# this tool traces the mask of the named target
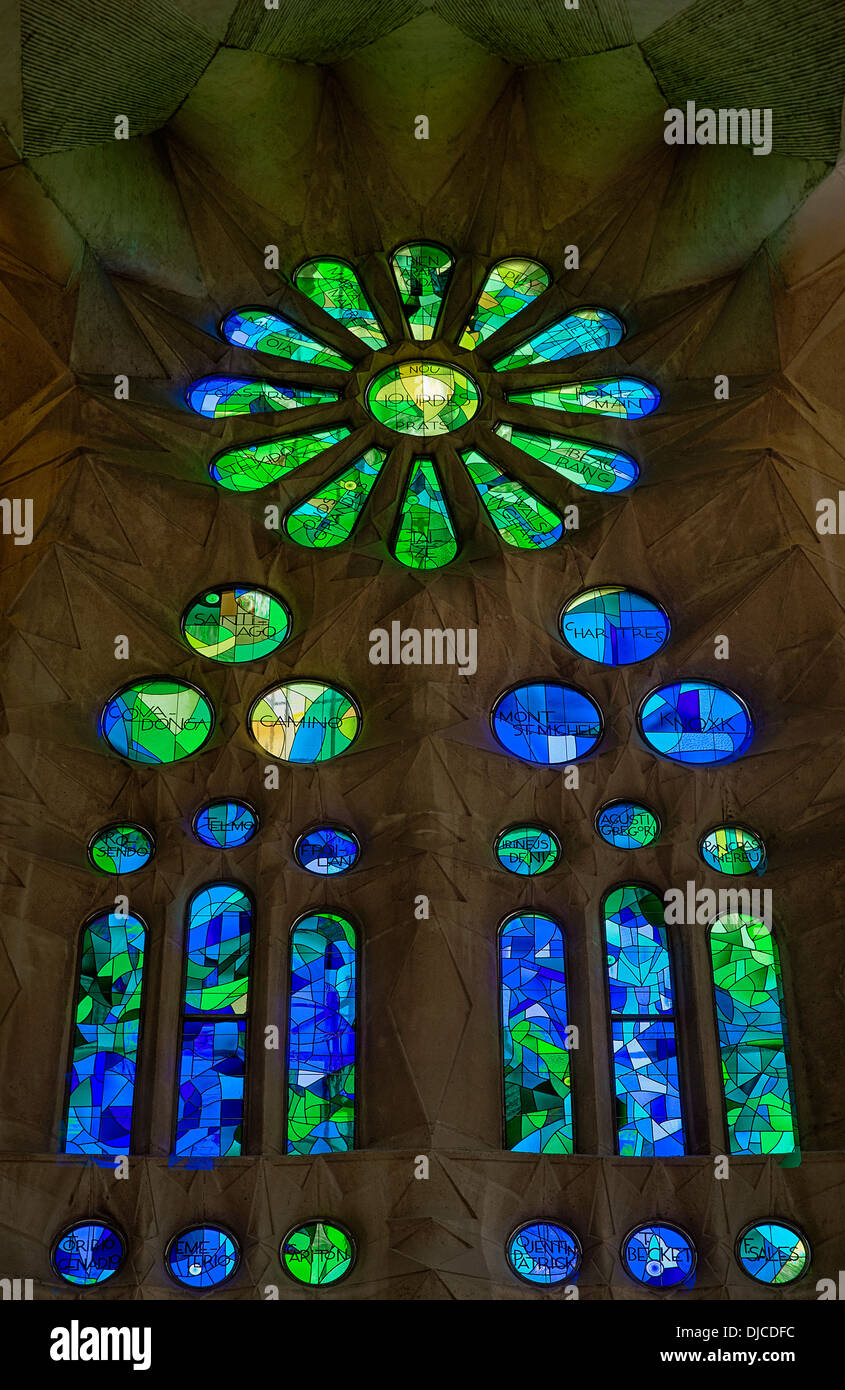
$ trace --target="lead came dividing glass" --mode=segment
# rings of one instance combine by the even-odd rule
[[[479,388],[469,375],[451,364],[428,359],[418,359],[383,368],[370,382],[366,391],[366,404],[374,419],[391,430],[416,437],[431,438],[459,429],[476,415],[481,399]]]
[[[625,1156],[671,1156],[685,1153],[675,1035],[673,990],[663,904],[653,889],[632,883],[615,889],[605,896],[603,906],[606,940],[619,1154]]]
[[[524,912],[508,918],[500,930],[505,1126],[506,1148],[526,1152],[568,1154],[573,1153],[573,1131],[570,1062],[567,1032],[567,1009],[563,933],[558,923],[544,913]]]
[[[433,338],[454,262],[450,252],[435,243],[411,242],[397,248],[391,259],[391,265],[412,335],[416,340],[425,341]]]
[[[291,933],[288,1056],[287,1152],[302,1155],[348,1151],[354,1147],[355,1121],[356,941],[353,924],[336,912],[320,911],[299,920]]]
[[[660,820],[654,812],[639,803],[623,800],[608,802],[598,810],[595,823],[598,834],[609,844],[621,849],[637,849],[647,847],[660,836]]]
[[[294,361],[303,362],[313,366],[323,366],[345,370],[353,366],[352,362],[273,311],[256,307],[244,307],[232,311],[221,324],[221,335],[233,345]]]

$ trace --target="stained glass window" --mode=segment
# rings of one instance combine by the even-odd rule
[[[607,803],[597,811],[595,824],[598,834],[609,844],[621,849],[638,849],[650,845],[659,837],[661,828],[659,817],[653,811],[637,802],[619,800]]]
[[[566,359],[570,357],[616,345],[624,335],[624,325],[618,317],[605,309],[590,307],[579,309],[567,314],[530,338],[519,347],[493,361],[494,370],[501,371]]]
[[[467,326],[460,339],[460,346],[469,349],[475,348],[512,319],[547,289],[550,283],[550,272],[538,261],[522,258],[509,258],[496,263],[489,271]]]
[[[223,489],[242,493],[261,489],[291,473],[313,457],[347,438],[352,431],[342,424],[331,427],[226,449],[214,456],[209,465],[209,475]]]
[[[627,1272],[634,1280],[649,1287],[662,1289],[683,1285],[690,1288],[694,1283],[697,1254],[691,1238],[678,1227],[665,1222],[656,1222],[635,1228],[625,1239],[622,1245],[622,1261]]]
[[[747,827],[736,824],[713,827],[704,834],[699,843],[699,852],[707,865],[721,874],[736,876],[754,872],[761,874],[765,871],[767,859],[764,843],[758,835]]]
[[[232,1234],[217,1225],[204,1224],[186,1229],[175,1236],[167,1247],[165,1262],[170,1275],[182,1286],[195,1291],[201,1291],[220,1286],[233,1277],[239,1265],[240,1253],[238,1242]]]
[[[531,877],[540,875],[552,869],[558,861],[561,851],[560,843],[555,835],[546,828],[534,825],[518,825],[504,831],[497,837],[495,848],[496,857],[503,868],[517,875]]]
[[[733,692],[710,681],[684,681],[658,687],[643,698],[637,716],[640,733],[651,749],[667,759],[690,765],[720,764],[742,756],[750,746],[754,731],[751,715],[743,700]]]
[[[771,1286],[782,1286],[793,1283],[807,1273],[811,1260],[811,1248],[806,1236],[793,1225],[777,1219],[752,1222],[742,1230],[736,1242],[736,1258],[744,1272],[757,1282]]]
[[[123,1263],[126,1248],[123,1236],[114,1225],[97,1220],[85,1220],[74,1223],[63,1232],[54,1243],[51,1256],[53,1268],[58,1276],[71,1285],[89,1287],[103,1284],[117,1273]]]
[[[462,453],[461,458],[485,508],[502,541],[511,546],[522,549],[543,549],[555,543],[563,533],[563,522],[559,515],[528,488],[502,471],[501,467],[474,448]]]
[[[100,716],[99,735],[119,754],[130,761],[145,764],[160,764],[176,762],[199,751],[211,736],[214,725],[214,712],[209,700],[199,688],[175,678],[157,678],[124,686],[108,700]]]
[[[355,1117],[356,937],[353,925],[337,912],[321,911],[299,919],[291,933],[288,1070],[287,1152],[302,1155],[350,1151],[355,1145]]]
[[[290,629],[290,614],[286,605],[278,596],[263,589],[238,585],[226,585],[206,590],[189,604],[182,617],[182,631],[185,642],[202,657],[229,664],[235,664],[263,659],[273,652],[285,641]]]
[[[495,427],[494,433],[546,466],[569,482],[587,491],[614,493],[632,487],[639,475],[639,467],[632,457],[617,450],[594,443],[564,438],[543,432],[521,428],[502,422]]]
[[[660,394],[656,387],[639,379],[627,377],[600,379],[505,392],[505,399],[513,403],[525,404],[577,414],[598,414],[606,417],[631,420],[646,416],[656,410],[660,402]]]
[[[242,1153],[245,1055],[251,935],[253,909],[250,898],[239,885],[220,881],[199,889],[188,902],[184,1010],[174,1157],[213,1157],[235,1155]]]
[[[232,849],[250,840],[257,833],[259,822],[258,813],[247,802],[236,799],[210,801],[195,814],[192,824],[193,834],[206,846],[217,849]]]
[[[253,415],[290,410],[339,400],[338,392],[321,389],[306,389],[299,386],[278,384],[259,379],[217,375],[212,375],[193,382],[186,393],[187,404],[195,412],[208,418],[218,419],[232,416]]]
[[[429,359],[415,359],[384,368],[372,380],[366,389],[366,404],[374,418],[381,424],[399,433],[417,437],[430,438],[459,429],[474,417],[479,407],[481,398],[478,386],[469,375],[451,364]]]
[[[403,499],[393,547],[394,554],[400,562],[413,569],[434,569],[449,563],[456,556],[458,547],[454,528],[434,463],[430,458],[418,458],[413,463]]]
[[[492,712],[492,726],[495,737],[508,753],[535,764],[556,765],[572,763],[588,755],[601,740],[603,729],[603,717],[598,705],[585,693],[567,685],[551,682],[535,682],[515,687],[501,696]]]
[[[538,1153],[572,1154],[573,1131],[570,1058],[567,1033],[567,1010],[563,932],[558,923],[545,914],[528,911],[507,917],[500,930],[505,1129],[505,1143],[507,1149]]]
[[[730,1152],[742,1154],[792,1153],[799,1147],[788,1054],[779,958],[775,939],[770,927],[750,916],[738,913],[721,916],[711,926],[710,939],[717,1022]]]
[[[581,1247],[577,1237],[571,1230],[555,1222],[533,1221],[522,1224],[510,1237],[506,1247],[506,1256],[511,1269],[520,1279],[536,1287],[549,1287],[574,1280],[581,1265]]]
[[[89,859],[93,866],[102,872],[113,875],[125,875],[141,869],[150,861],[155,851],[155,841],[151,833],[142,826],[130,823],[117,822],[103,827],[92,836],[87,849]]]
[[[104,913],[95,916],[83,927],[68,1095],[61,1152],[97,1156],[128,1155],[131,1151],[131,1133],[141,1012],[146,926],[139,916]]]
[[[319,257],[305,262],[294,271],[293,282],[298,289],[371,349],[387,347],[386,340],[353,267],[337,258]]]
[[[454,261],[450,252],[436,243],[411,242],[397,248],[391,258],[391,264],[412,336],[417,340],[425,341],[434,338],[438,318],[441,310]]]
[[[316,549],[327,548],[341,544],[349,538],[357,523],[377,477],[387,457],[387,452],[373,446],[341,472],[328,480],[303,502],[292,508],[285,518],[285,529],[290,539],[300,545]]]
[[[338,1283],[351,1271],[356,1259],[355,1243],[350,1233],[335,1221],[323,1219],[310,1221],[293,1227],[281,1241],[280,1258],[284,1272],[300,1284],[319,1287]]]
[[[311,873],[322,876],[334,876],[345,872],[354,866],[359,856],[360,848],[357,840],[350,830],[334,825],[321,825],[308,830],[297,839],[294,849],[295,858],[302,868]]]
[[[231,312],[221,323],[221,335],[233,345],[294,361],[304,362],[314,366],[323,366],[345,370],[353,366],[352,362],[284,318],[270,310],[259,307],[243,307]]]
[[[264,691],[255,701],[248,716],[249,729],[259,746],[274,757],[286,762],[313,763],[326,761],[346,751],[354,741],[360,729],[361,717],[354,700],[342,689],[317,681],[293,680]]]
[[[602,664],[614,666],[636,663],[654,657],[670,636],[669,618],[655,601],[636,591],[617,585],[586,589],[568,601],[560,614],[559,624],[562,638],[570,648],[580,655]]]
[[[643,885],[631,884],[618,887],[605,896],[603,906],[606,941],[619,1155],[625,1156],[668,1156],[684,1154],[684,1135],[680,1098],[671,967],[662,903],[655,891]]]

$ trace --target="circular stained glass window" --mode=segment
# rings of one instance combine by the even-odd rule
[[[125,1243],[123,1237],[115,1227],[100,1221],[89,1220],[75,1223],[66,1229],[55,1241],[51,1253],[51,1260],[55,1273],[68,1283],[79,1286],[90,1286],[102,1284],[117,1273],[125,1257]]]
[[[522,876],[535,876],[545,873],[554,867],[560,855],[561,847],[557,837],[548,829],[534,825],[518,825],[504,831],[496,838],[495,853],[501,866],[512,873]]]
[[[492,729],[499,743],[509,753],[531,763],[547,765],[567,764],[584,757],[594,749],[600,740],[603,732],[603,717],[598,705],[586,694],[570,686],[549,682],[536,682],[515,687],[501,696],[492,713]]]
[[[349,1231],[334,1222],[326,1220],[314,1220],[296,1226],[290,1230],[281,1243],[280,1256],[282,1267],[291,1278],[300,1283],[312,1286],[324,1286],[337,1283],[349,1273],[355,1263],[356,1255],[355,1243]]]
[[[736,1242],[735,1252],[737,1261],[746,1274],[756,1281],[764,1284],[781,1286],[795,1282],[807,1272],[811,1259],[811,1250],[808,1240],[795,1226],[779,1220],[753,1222],[742,1230]]]
[[[604,586],[590,589],[576,595],[564,606],[559,619],[561,635],[568,646],[578,654],[601,664],[616,666],[636,663],[654,656],[668,640],[671,631],[668,617],[662,607],[653,600],[634,590],[619,586]]]
[[[629,1275],[638,1282],[653,1288],[667,1288],[683,1284],[692,1287],[696,1262],[696,1252],[691,1238],[678,1227],[665,1223],[653,1223],[635,1228],[624,1240],[621,1253],[624,1267]]]
[[[405,362],[386,368],[373,378],[366,390],[366,404],[374,418],[382,424],[400,433],[427,438],[444,434],[462,427],[476,414],[480,403],[480,391],[471,377],[451,364],[425,359]]]
[[[302,868],[313,874],[324,876],[334,876],[345,872],[353,867],[359,857],[360,849],[359,843],[351,831],[336,825],[320,825],[307,830],[297,839],[294,849],[295,858]]]
[[[703,835],[699,843],[699,851],[705,863],[718,872],[733,876],[745,875],[752,872],[763,873],[766,867],[766,853],[764,843],[756,833],[742,825],[722,825],[712,828]]]
[[[120,689],[107,702],[100,717],[99,732],[113,750],[130,761],[145,764],[164,764],[179,761],[199,751],[210,737],[214,727],[214,709],[204,693],[189,683],[172,678],[162,677],[131,684]]]
[[[658,687],[643,698],[637,716],[641,735],[654,752],[673,761],[690,765],[720,764],[741,757],[751,745],[754,731],[751,715],[743,700],[725,687],[706,681],[684,681]]]
[[[609,845],[624,849],[636,849],[648,846],[658,839],[661,831],[660,821],[656,813],[639,803],[625,800],[618,800],[607,803],[598,810],[595,820],[596,831]]]
[[[266,690],[254,702],[248,717],[250,731],[260,746],[274,757],[284,761],[299,763],[316,763],[326,761],[346,751],[359,734],[361,718],[358,708],[351,696],[341,689],[319,681],[295,680]]]
[[[580,1243],[574,1233],[563,1226],[552,1222],[528,1222],[519,1227],[509,1238],[506,1249],[506,1256],[511,1269],[520,1279],[536,1287],[549,1287],[574,1279],[580,1267],[582,1254]]]
[[[155,854],[155,842],[151,833],[139,825],[131,823],[114,823],[105,826],[96,832],[88,844],[88,857],[95,868],[107,874],[120,875],[131,873],[143,868]]]
[[[234,848],[250,840],[258,830],[259,822],[258,813],[246,801],[225,799],[208,803],[197,812],[192,823],[192,830],[197,839],[209,847],[220,849]]]
[[[284,602],[275,595],[262,589],[233,585],[226,585],[206,590],[189,604],[182,617],[182,633],[187,644],[202,656],[222,663],[235,664],[259,660],[271,654],[285,641],[290,629],[290,614]]]
[[[204,1290],[222,1285],[235,1274],[240,1260],[240,1252],[237,1240],[221,1227],[203,1224],[186,1229],[173,1237],[167,1248],[165,1260],[168,1271],[178,1283],[192,1290]]]

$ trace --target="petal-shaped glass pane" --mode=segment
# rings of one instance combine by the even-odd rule
[[[420,458],[414,462],[403,500],[393,550],[397,559],[409,567],[419,569],[434,569],[449,563],[457,553],[458,547],[454,528],[433,461],[427,458]]]
[[[616,345],[624,337],[625,327],[621,320],[608,310],[597,307],[585,307],[567,314],[546,327],[517,348],[494,361],[493,366],[497,372],[563,359]]]
[[[416,340],[425,341],[433,338],[454,262],[451,252],[436,243],[411,242],[397,248],[391,259],[391,265],[412,335]]]
[[[657,409],[661,398],[656,387],[640,379],[628,377],[568,383],[506,393],[506,398],[513,403],[527,404],[577,414],[595,414],[622,419],[635,419],[648,415]]]
[[[282,478],[318,454],[349,436],[351,430],[342,424],[325,429],[307,432],[225,450],[215,456],[209,464],[209,473],[213,481],[225,489],[237,492],[246,492],[260,489]]]
[[[500,930],[500,947],[506,1148],[526,1152],[568,1154],[573,1153],[573,1124],[563,934],[560,925],[547,915],[528,911],[508,918]]]
[[[258,307],[243,307],[231,312],[221,324],[221,333],[231,344],[289,360],[301,362],[316,366],[325,366],[345,370],[352,366],[351,361],[307,333],[288,320],[269,310]]]
[[[318,257],[305,262],[297,268],[292,279],[296,288],[331,316],[343,324],[345,328],[372,350],[386,347],[386,340],[353,267],[336,258]]]
[[[186,400],[191,409],[204,417],[217,419],[234,416],[263,414],[306,407],[339,400],[339,393],[332,391],[310,389],[289,385],[278,385],[260,379],[213,375],[194,381],[186,393]]]
[[[632,487],[639,475],[639,468],[635,460],[626,453],[593,443],[564,438],[543,432],[523,429],[504,422],[495,427],[494,433],[530,455],[570,482],[588,491],[605,492],[616,492]]]
[[[386,451],[373,447],[342,472],[321,485],[311,496],[291,510],[286,516],[284,526],[289,538],[300,545],[317,549],[333,547],[347,540],[355,528],[373,485],[387,457]]]
[[[507,544],[517,548],[533,550],[545,548],[555,543],[563,533],[563,522],[558,514],[521,483],[505,474],[498,465],[477,450],[467,450],[461,457],[485,507],[502,540]]]
[[[340,914],[323,910],[299,920],[291,933],[288,1056],[287,1152],[303,1155],[348,1151],[354,1147],[355,1109],[356,945],[354,926]]]
[[[461,348],[472,349],[478,346],[505,324],[509,322],[548,288],[550,275],[546,267],[536,261],[523,258],[511,258],[500,261],[492,267],[483,285],[473,312],[459,342]]]

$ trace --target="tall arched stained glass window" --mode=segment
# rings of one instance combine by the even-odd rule
[[[685,1153],[674,1018],[674,995],[663,905],[655,891],[646,885],[624,884],[609,892],[603,900],[619,1154],[625,1156],[671,1156]]]
[[[355,1119],[356,937],[354,925],[338,913],[323,910],[298,919],[291,933],[291,947],[288,1045],[287,1152],[301,1155],[348,1151],[355,1146]]]
[[[253,910],[252,901],[242,887],[232,882],[217,882],[201,888],[189,899],[186,930],[184,1004],[174,1156],[188,1158],[240,1155],[243,1143],[244,1084],[251,933]]]
[[[745,913],[722,915],[712,924],[710,938],[717,1022],[730,1153],[747,1154],[793,1153],[799,1146],[785,1023],[779,956],[773,933],[767,924]]]
[[[127,1155],[131,1150],[131,1133],[140,1024],[146,926],[138,916],[103,913],[91,918],[83,927],[68,1093],[61,1146],[62,1153],[98,1156]]]
[[[507,1149],[534,1152],[570,1154],[574,1151],[570,1064],[567,1033],[567,1011],[563,933],[559,924],[548,915],[528,911],[510,916],[501,926],[499,940],[502,1001],[502,1031],[504,1076],[505,1140]]]

